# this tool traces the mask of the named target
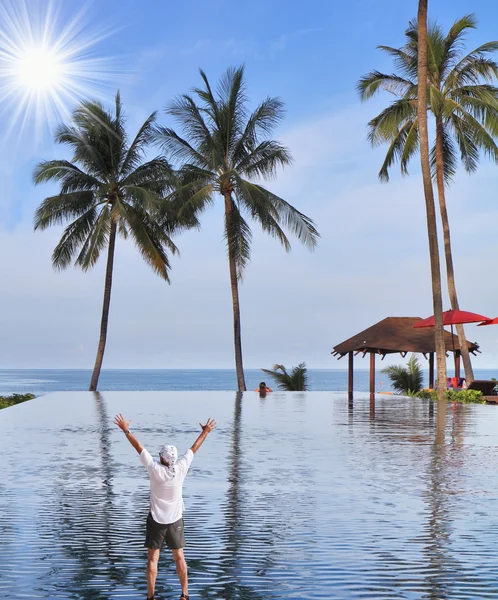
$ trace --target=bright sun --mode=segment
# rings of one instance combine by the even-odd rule
[[[41,47],[28,49],[19,57],[17,69],[19,85],[31,90],[41,91],[45,91],[57,88],[62,83],[64,66],[57,54],[54,50]]]
[[[56,5],[62,10],[62,0],[45,1],[38,3],[30,1],[28,11],[27,0],[0,0],[0,113],[8,113],[7,133],[3,127],[3,134],[13,132],[20,133],[23,129],[34,128],[37,138],[43,130],[52,131],[56,122],[67,119],[74,105],[81,100],[107,98],[117,85],[117,70],[110,59],[96,55],[99,43],[111,34],[110,30],[90,32],[91,28],[83,12],[75,13],[70,20],[62,19]],[[36,5],[40,10],[32,10]]]

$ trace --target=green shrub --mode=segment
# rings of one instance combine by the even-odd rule
[[[447,400],[465,403],[480,403],[484,404],[486,401],[482,394],[482,392],[477,390],[455,389],[449,389],[446,393]]]
[[[486,401],[481,392],[477,390],[457,389],[447,389],[445,396],[448,401],[466,403],[476,403],[485,404]],[[438,400],[438,395],[437,390],[421,390],[415,394],[415,397],[423,399],[427,399]]]
[[[425,389],[422,389],[414,395],[415,397],[423,399],[437,399],[437,391]]]
[[[6,408],[15,405],[35,398],[35,395],[27,393],[29,394],[13,394],[9,396],[0,396],[0,409]]]

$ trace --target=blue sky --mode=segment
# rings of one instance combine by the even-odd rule
[[[254,228],[253,255],[241,288],[244,354],[246,367],[268,367],[277,362],[292,365],[304,360],[311,368],[347,367],[329,356],[332,346],[387,316],[429,316],[432,312],[423,197],[417,165],[408,179],[395,175],[387,186],[376,181],[384,149],[371,149],[366,140],[366,123],[389,100],[384,96],[362,105],[354,89],[358,78],[372,69],[391,71],[390,63],[375,47],[379,44],[401,46],[407,22],[415,16],[417,1],[298,2],[278,0],[233,3],[219,0],[172,3],[161,1],[107,0],[86,5],[76,2],[58,3],[60,28],[85,5],[83,36],[92,36],[103,27],[111,33],[91,49],[94,56],[110,59],[108,85],[100,86],[97,95],[108,104],[119,87],[132,134],[152,110],[159,110],[161,123],[171,123],[162,111],[169,100],[199,84],[198,68],[202,67],[214,82],[227,67],[245,63],[249,97],[255,103],[269,95],[283,98],[288,113],[275,135],[290,147],[296,162],[270,184],[274,190],[315,220],[323,239],[314,254],[294,243],[290,255]],[[61,230],[32,233],[33,213],[40,201],[54,190],[48,186],[35,189],[30,181],[33,167],[40,160],[63,156],[63,151],[52,144],[49,123],[37,139],[28,126],[21,134],[16,126],[0,144],[0,327],[2,331],[0,365],[6,368],[92,367],[97,343],[103,287],[103,261],[89,274],[75,269],[54,273],[49,259]],[[104,366],[130,368],[231,367],[233,363],[231,306],[227,263],[222,238],[222,216],[219,205],[204,216],[202,232],[189,232],[176,240],[182,256],[173,260],[172,285],[168,287],[145,266],[130,241],[118,243],[108,342]],[[448,196],[461,307],[495,317],[498,313],[496,270],[498,211],[496,205],[497,167],[484,160],[478,173],[471,177],[459,172]],[[498,37],[495,5],[490,1],[429,2],[431,17],[447,27],[457,18],[472,11],[478,16],[479,28],[468,37],[467,49]],[[481,344],[483,352],[475,362],[476,367],[494,367],[498,358],[498,329],[468,327],[467,334]],[[0,106],[0,121],[5,132],[12,126],[12,111]],[[44,14],[49,3],[27,1],[30,14]]]

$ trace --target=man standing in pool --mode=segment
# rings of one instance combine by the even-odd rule
[[[211,431],[215,428],[216,422],[209,417],[205,425],[200,424],[202,431],[192,446],[179,461],[176,446],[165,445],[160,448],[159,455],[159,460],[154,460],[150,454],[141,444],[129,429],[130,420],[126,421],[121,413],[115,417],[114,422],[125,434],[131,444],[136,450],[140,456],[140,460],[147,470],[150,478],[150,509],[147,520],[146,529],[146,540],[144,545],[148,550],[147,576],[148,600],[154,600],[155,584],[157,574],[159,554],[164,541],[172,552],[176,565],[176,569],[182,589],[180,600],[189,600],[188,591],[188,574],[183,549],[185,545],[184,528],[182,516],[184,510],[182,493],[183,483],[195,454]]]

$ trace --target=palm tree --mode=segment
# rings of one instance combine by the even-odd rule
[[[172,160],[179,162],[182,184],[176,194],[180,193],[189,197],[181,212],[194,208],[201,210],[213,202],[216,196],[221,196],[224,206],[224,232],[227,248],[232,296],[235,356],[238,390],[246,391],[242,357],[240,307],[238,285],[250,257],[251,231],[246,215],[259,224],[263,230],[280,241],[286,250],[290,250],[290,244],[283,228],[290,230],[299,240],[312,249],[316,246],[319,235],[311,219],[257,182],[274,177],[278,169],[291,163],[290,153],[282,144],[270,138],[270,134],[283,117],[283,103],[277,98],[266,98],[250,115],[247,108],[247,100],[244,83],[244,68],[229,68],[214,92],[205,73],[199,71],[205,87],[193,89],[193,96],[183,94],[167,108],[166,112],[177,120],[181,128],[181,135],[170,128],[160,127],[157,131],[158,142],[170,155]]]
[[[431,25],[428,32],[429,61],[428,66],[428,107],[435,119],[435,137],[430,154],[432,175],[437,185],[440,212],[442,224],[449,298],[453,309],[459,309],[452,256],[450,230],[444,190],[456,172],[458,153],[467,172],[471,173],[476,170],[481,151],[498,160],[498,147],[493,138],[498,132],[498,88],[490,83],[498,77],[498,65],[489,55],[498,49],[498,41],[486,42],[462,57],[462,44],[466,31],[477,28],[474,15],[467,15],[455,22],[446,35],[438,24]],[[409,161],[419,149],[419,125],[417,111],[417,65],[419,42],[417,22],[410,22],[406,35],[407,40],[404,46],[398,49],[387,46],[378,47],[394,58],[398,73],[388,74],[373,71],[359,80],[358,87],[362,100],[370,98],[379,90],[389,91],[396,99],[369,123],[369,139],[373,145],[388,143],[389,147],[378,177],[383,181],[389,181],[389,169],[398,160],[402,173],[407,175]],[[467,382],[473,381],[473,373],[463,325],[458,325],[457,330]]]
[[[107,247],[107,262],[100,336],[95,364],[89,390],[96,391],[106,344],[116,238],[118,233],[124,238],[131,236],[144,259],[158,275],[167,281],[170,265],[167,252],[176,253],[177,249],[170,237],[168,229],[160,226],[154,217],[154,211],[161,205],[171,177],[171,169],[165,158],[160,156],[145,162],[143,156],[153,134],[156,115],[152,113],[141,127],[132,142],[128,143],[119,92],[115,101],[115,113],[107,112],[100,103],[87,101],[81,104],[74,110],[71,125],[61,125],[55,134],[55,142],[69,146],[73,154],[72,161],[56,160],[41,162],[36,168],[34,174],[35,184],[53,181],[60,183],[60,194],[46,198],[36,211],[34,227],[42,230],[51,226],[69,222],[52,255],[53,267],[63,270],[73,263],[85,272],[95,265],[102,251]]]
[[[406,366],[394,365],[389,366],[383,369],[381,373],[386,374],[389,378],[391,382],[391,385],[395,392],[402,394],[412,395],[422,389],[423,383],[423,373],[418,358],[415,354],[412,354]]]
[[[428,0],[419,0],[418,13],[418,29],[419,49],[417,59],[417,70],[418,88],[417,111],[421,166],[426,207],[426,215],[431,271],[431,277],[435,326],[435,343],[437,366],[438,395],[442,405],[445,396],[446,386],[446,353],[442,313],[441,279],[435,206],[430,167],[427,114],[428,60],[427,22]]]
[[[283,365],[274,365],[273,370],[262,369],[262,371],[271,376],[277,383],[279,389],[286,391],[307,391],[309,388],[307,378],[307,369],[304,362],[295,367],[292,368],[290,374]]]

